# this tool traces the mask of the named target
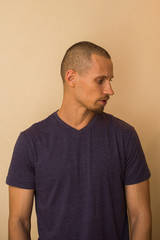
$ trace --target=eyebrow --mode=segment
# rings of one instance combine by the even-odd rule
[[[109,76],[104,75],[96,77],[96,79],[100,78],[105,79],[107,79],[109,78],[108,77]],[[114,79],[113,78],[115,77],[113,76],[111,76],[111,78],[108,79]]]

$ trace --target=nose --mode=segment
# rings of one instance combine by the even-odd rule
[[[105,83],[103,91],[104,95],[106,94],[107,95],[114,95],[114,92],[111,85],[111,83],[108,79],[108,81],[105,82],[107,83]]]

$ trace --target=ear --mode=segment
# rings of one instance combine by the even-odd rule
[[[65,79],[66,83],[68,84],[72,87],[76,86],[75,85],[76,79],[76,72],[73,70],[69,70],[66,72]]]

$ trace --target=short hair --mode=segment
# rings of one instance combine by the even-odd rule
[[[79,42],[71,46],[66,52],[63,58],[61,65],[61,76],[64,83],[65,81],[65,75],[68,70],[71,69],[75,71],[80,75],[89,69],[89,68],[91,61],[91,55],[94,54],[105,57],[106,58],[111,59],[111,58],[108,52],[103,48],[93,43],[86,41],[81,41],[83,42]]]

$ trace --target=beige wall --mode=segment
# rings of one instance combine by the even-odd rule
[[[30,126],[31,124],[44,118],[60,107],[62,96],[62,85],[59,73],[59,66],[65,50],[74,43],[81,40],[89,40],[101,45],[107,49],[111,55],[114,63],[114,72],[115,78],[113,82],[113,87],[115,91],[115,95],[111,100],[105,111],[113,114],[134,125],[139,134],[152,174],[151,183],[152,210],[153,212],[153,239],[158,240],[160,235],[160,133],[160,67],[159,63],[160,49],[160,13],[160,1],[158,0],[83,0],[79,1],[71,0],[13,0],[0,0],[0,105],[1,112],[0,119],[0,192],[1,199],[0,214],[0,239],[7,240],[8,193],[8,189],[4,182],[8,169],[13,148],[19,132]],[[32,232],[33,240],[37,237],[35,215],[33,215],[33,225]]]

